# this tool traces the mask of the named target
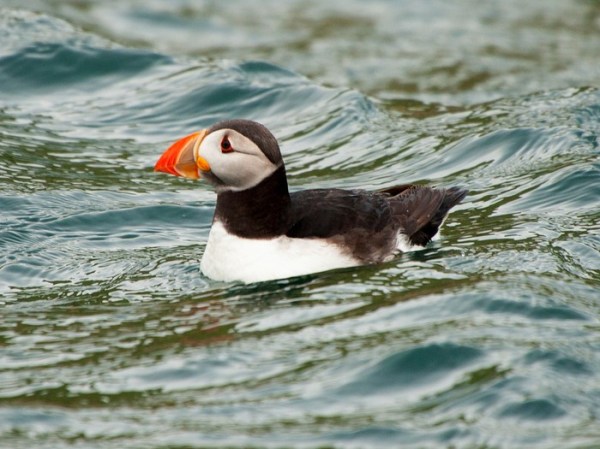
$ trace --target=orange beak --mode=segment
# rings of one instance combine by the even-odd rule
[[[207,129],[191,134],[179,140],[169,147],[161,156],[155,165],[154,171],[163,172],[192,179],[198,179],[200,175],[199,171],[210,171],[210,164],[202,157],[198,153],[199,146],[206,135]]]

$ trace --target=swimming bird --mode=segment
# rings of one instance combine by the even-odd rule
[[[285,166],[277,140],[264,125],[248,120],[236,119],[222,121],[205,130],[193,133],[176,142],[165,151],[155,165],[154,170],[193,179],[203,178],[215,188],[217,196],[214,217],[201,263],[201,271],[210,278],[223,281],[240,281],[248,283],[285,278],[339,268],[384,262],[413,247],[422,247],[431,241],[446,217],[449,210],[464,198],[468,191],[458,187],[438,188],[405,184],[376,191],[335,189],[315,189],[289,192]]]

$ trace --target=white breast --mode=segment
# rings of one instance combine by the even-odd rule
[[[212,226],[205,251],[201,263],[202,272],[208,277],[216,280],[229,281],[239,280],[248,283],[296,276],[339,268],[360,265],[357,260],[345,254],[335,245],[320,239],[307,239],[289,238],[284,236],[271,239],[253,239],[241,238],[228,233],[222,224],[217,221]]]

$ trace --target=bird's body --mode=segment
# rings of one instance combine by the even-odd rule
[[[217,280],[251,282],[283,278],[339,268],[389,261],[401,251],[426,245],[438,231],[449,210],[464,198],[466,191],[455,187],[442,189],[410,185],[402,185],[375,192],[363,190],[317,189],[289,193],[285,169],[276,140],[267,129],[257,123],[244,120],[234,120],[219,123],[200,135],[191,135],[173,145],[157,163],[156,169],[195,178],[192,163],[217,189],[217,201],[213,223],[200,267],[206,276]],[[229,154],[239,152],[237,161]]]

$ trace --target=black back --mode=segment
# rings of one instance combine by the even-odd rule
[[[286,236],[300,238],[328,238],[349,250],[354,257],[366,262],[381,261],[394,252],[398,232],[405,234],[411,244],[424,246],[429,243],[438,230],[449,210],[464,198],[467,191],[459,188],[441,189],[411,185],[403,185],[376,192],[370,192],[358,190],[349,191],[337,189],[320,189],[297,192],[292,194],[292,220]]]

